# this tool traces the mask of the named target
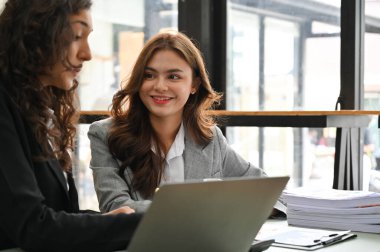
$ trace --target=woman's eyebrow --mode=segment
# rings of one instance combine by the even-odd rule
[[[171,73],[176,72],[183,72],[183,70],[176,68],[172,69],[170,69],[165,72]],[[151,67],[146,66],[145,69],[146,70],[152,71],[154,72],[158,72],[157,70]]]
[[[71,23],[74,24],[79,24],[85,27],[90,29],[92,32],[93,28],[86,22],[81,20],[75,20]]]
[[[179,69],[170,69],[166,72],[172,73],[173,72],[183,72],[183,70]]]

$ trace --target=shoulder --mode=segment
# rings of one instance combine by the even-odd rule
[[[111,118],[107,118],[105,119],[93,122],[90,126],[88,133],[89,136],[92,135],[104,136],[105,137],[108,133],[109,129],[111,126],[113,122],[113,119]]]
[[[211,141],[209,144],[209,146],[214,146],[211,148],[214,148],[216,150],[218,150],[223,153],[228,149],[228,145],[227,140],[222,131],[218,126],[214,126],[212,129],[213,133],[213,136]]]
[[[212,135],[211,139],[205,144],[201,146],[198,146],[189,134],[189,133],[186,129],[185,137],[187,145],[188,144],[194,145],[202,148],[203,149],[208,148],[215,145],[220,145],[220,144],[225,142],[226,141],[224,136],[221,130],[218,126],[215,125],[211,127]]]
[[[221,130],[218,126],[217,127],[216,125],[212,127],[213,135],[214,139],[216,137],[220,138],[218,137],[224,137],[224,136]]]
[[[226,140],[225,136],[224,136],[222,131],[219,127],[215,125],[215,126],[212,127],[213,136],[211,142],[214,144],[220,144],[225,142]]]

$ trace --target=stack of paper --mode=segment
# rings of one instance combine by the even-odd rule
[[[303,188],[288,190],[284,191],[284,200],[287,204],[287,210],[288,224],[298,226],[320,228],[325,228],[358,231],[363,232],[380,233],[380,193],[357,191],[351,191],[330,189],[320,190],[314,190]]]

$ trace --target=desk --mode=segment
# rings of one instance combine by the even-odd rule
[[[380,252],[380,234],[365,233],[355,232],[358,236],[356,238],[338,243],[315,251],[319,252]],[[300,229],[297,227],[288,226],[286,220],[268,220],[263,226],[260,232],[264,233],[266,229],[267,230],[273,230],[273,229],[281,231],[285,229]],[[264,252],[301,252],[305,250],[300,250],[283,248],[275,247],[272,246]],[[20,249],[16,248],[14,249],[0,250],[0,252],[26,252]]]
[[[357,234],[357,237],[353,239],[344,241],[321,249],[315,250],[322,252],[380,252],[380,234],[353,232]],[[301,229],[298,227],[288,226],[286,220],[268,220],[263,226],[259,233],[263,234],[267,231],[271,230],[275,230],[294,229]],[[266,252],[287,252],[296,251],[300,252],[304,250],[291,249],[285,248],[275,247],[271,246]]]

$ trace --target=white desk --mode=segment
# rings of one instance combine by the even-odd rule
[[[380,234],[366,233],[355,232],[358,237],[348,240],[323,248],[316,250],[322,252],[380,252]],[[268,220],[264,225],[260,232],[265,233],[266,230],[272,230],[295,229],[299,229],[299,227],[288,226],[286,221],[272,220]],[[295,251],[300,252],[304,250],[291,249],[276,247],[271,246],[266,252],[286,252]]]
[[[316,250],[318,252],[380,252],[380,234],[365,233],[355,232],[357,235],[357,237],[353,239],[344,241],[327,247]],[[293,228],[299,229],[296,227],[288,226],[286,221],[272,220],[268,220],[264,225],[260,232],[265,232],[265,230],[274,230],[295,229]],[[264,252],[301,252],[305,250],[300,250],[283,248],[275,247],[272,246]],[[15,248],[15,249],[4,250],[0,250],[0,252],[24,252],[23,250]]]

